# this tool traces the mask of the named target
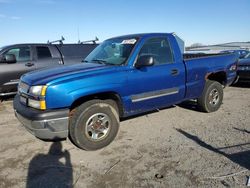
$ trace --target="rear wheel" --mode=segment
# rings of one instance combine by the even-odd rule
[[[119,118],[116,105],[114,101],[110,100],[92,100],[88,101],[76,108],[70,120],[69,131],[72,142],[79,147],[86,150],[96,150],[102,148],[106,146],[112,142],[116,136],[119,128]]]
[[[202,95],[197,101],[200,109],[205,112],[212,112],[217,111],[220,107],[222,103],[223,97],[223,90],[222,86],[219,82],[215,81],[207,80],[205,84],[204,91],[203,89]]]

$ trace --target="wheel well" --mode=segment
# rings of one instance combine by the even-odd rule
[[[124,111],[121,99],[119,95],[117,93],[113,92],[105,92],[103,93],[99,93],[86,96],[79,98],[73,102],[70,108],[70,110],[72,110],[84,103],[84,102],[95,99],[106,100],[113,100],[116,104],[118,108],[119,116],[121,117],[123,115]]]
[[[216,81],[222,84],[222,85],[226,85],[227,77],[225,72],[221,71],[221,72],[212,73],[207,76],[207,79],[210,80]]]

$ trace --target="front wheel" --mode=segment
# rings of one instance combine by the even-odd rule
[[[196,101],[198,102],[198,106],[202,111],[207,112],[212,112],[217,111],[220,107],[222,103],[223,97],[223,90],[222,86],[219,82],[215,81],[207,80],[205,84],[204,91],[203,89],[202,96]]]
[[[106,146],[112,142],[116,136],[119,128],[119,118],[116,105],[114,101],[108,100],[102,101],[104,100],[92,100],[84,103],[75,109],[74,113],[70,120],[69,131],[72,142],[79,147],[85,150],[96,150],[102,148]]]

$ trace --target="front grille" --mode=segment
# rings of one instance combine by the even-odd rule
[[[18,86],[18,92],[21,93],[28,93],[29,87],[29,85],[23,82],[20,82]]]
[[[250,65],[238,65],[238,70],[249,71],[250,71]]]

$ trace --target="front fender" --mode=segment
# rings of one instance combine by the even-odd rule
[[[70,84],[68,87],[61,85],[63,86],[53,86],[49,88],[46,94],[46,105],[47,109],[64,108],[69,108],[74,102],[80,98],[91,95],[101,93],[108,92],[112,92],[117,93],[121,96],[123,92],[122,90],[121,92],[121,84],[110,84],[106,85],[102,84],[104,85],[96,85],[85,87],[80,88],[72,90],[72,88],[70,88]]]

